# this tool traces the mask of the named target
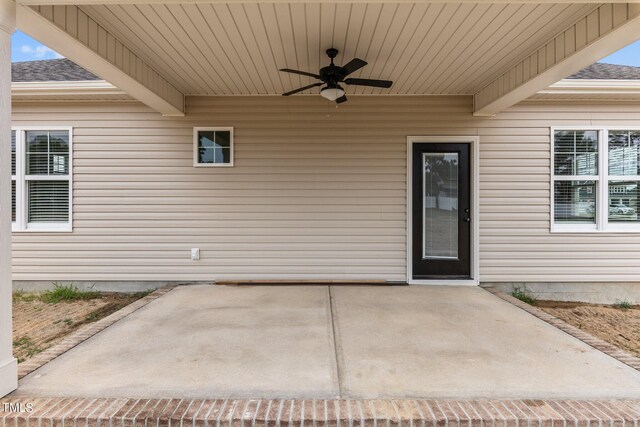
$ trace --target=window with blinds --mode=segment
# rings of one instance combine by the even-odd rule
[[[53,222],[58,223],[66,223],[69,219],[69,181],[28,181],[28,223],[49,223]]]
[[[600,128],[596,129],[554,129],[552,149],[552,231],[601,231],[605,232],[620,231],[640,232],[640,205],[638,184],[640,183],[640,130]]]
[[[12,214],[15,230],[69,231],[71,227],[71,129],[17,128],[12,131]]]
[[[554,218],[555,224],[575,224],[596,225],[596,182],[598,178],[598,132],[587,130],[559,130],[554,132],[554,160],[553,164],[554,176],[553,192],[554,196]]]
[[[11,213],[12,217],[12,223],[16,223],[16,131],[12,129],[11,136],[11,171],[12,203],[12,209]]]

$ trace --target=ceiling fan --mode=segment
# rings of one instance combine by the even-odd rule
[[[367,65],[367,62],[359,58],[355,58],[343,66],[339,66],[335,65],[333,60],[338,55],[338,50],[334,48],[329,48],[326,52],[331,61],[330,65],[321,68],[318,74],[285,68],[278,71],[308,76],[320,80],[320,82],[306,86],[284,93],[283,96],[289,96],[308,89],[321,86],[327,84],[321,90],[320,94],[325,98],[338,104],[347,101],[344,90],[339,83],[343,83],[349,85],[355,85],[384,88],[390,88],[393,82],[386,80],[351,78],[346,77],[363,67]]]

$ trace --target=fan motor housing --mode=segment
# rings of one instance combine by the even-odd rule
[[[329,83],[337,83],[341,81],[346,77],[346,74],[343,69],[344,68],[331,64],[320,69],[319,73],[323,81]]]

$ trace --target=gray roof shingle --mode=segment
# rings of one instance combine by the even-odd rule
[[[60,59],[43,60],[12,63],[12,82],[18,82],[58,81],[73,81],[100,80],[100,78],[68,59],[64,58]]]
[[[567,78],[570,79],[608,79],[631,80],[640,80],[640,67],[618,65],[603,63],[596,63],[589,66],[577,73]]]

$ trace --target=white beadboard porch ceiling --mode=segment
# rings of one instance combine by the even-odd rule
[[[151,65],[186,95],[277,94],[312,83],[310,78],[277,72],[285,67],[314,72],[329,62],[324,50],[332,46],[341,50],[335,62],[341,64],[356,56],[370,63],[356,77],[394,80],[393,88],[386,90],[349,86],[346,93],[433,94],[473,94],[514,64],[598,6],[594,4],[380,3],[279,3],[86,5],[81,8]]]

